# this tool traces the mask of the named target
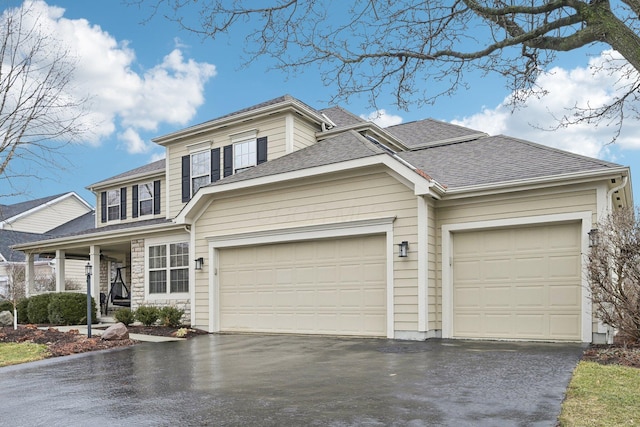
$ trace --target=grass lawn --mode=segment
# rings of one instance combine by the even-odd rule
[[[47,354],[47,346],[43,344],[23,343],[0,343],[0,367],[34,361],[44,359]]]
[[[562,406],[562,410],[559,421],[561,426],[640,426],[640,369],[613,365],[602,365],[592,362],[581,361],[578,365],[567,390],[566,399]]]

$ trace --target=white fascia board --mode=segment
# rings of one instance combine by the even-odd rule
[[[284,112],[291,109],[319,124],[327,122],[321,114],[311,109],[295,99],[289,99],[280,103],[274,104],[240,113],[216,119],[197,125],[163,136],[152,139],[152,142],[160,145],[164,145],[180,139],[191,137],[201,133],[210,131],[223,126],[229,126],[235,123],[249,119],[257,119],[262,116],[279,112]]]
[[[11,224],[17,220],[28,216],[42,210],[54,205],[68,198],[74,197],[84,205],[90,211],[94,209],[83,199],[74,192],[69,192],[57,198],[37,206],[29,210],[23,212],[14,216],[3,221],[3,224]]]
[[[35,250],[43,250],[43,248],[54,249],[58,247],[62,248],[68,246],[71,242],[73,247],[83,246],[88,244],[97,245],[119,240],[129,240],[150,234],[161,232],[185,229],[185,224],[165,223],[146,226],[121,229],[102,232],[97,232],[84,235],[76,235],[31,242],[22,244],[14,245],[13,249],[22,251]]]
[[[628,167],[621,167],[603,170],[572,173],[543,177],[502,182],[498,183],[478,185],[446,190],[446,199],[449,200],[458,198],[496,194],[508,192],[528,190],[562,185],[584,183],[602,179],[614,176],[630,176],[630,171]]]
[[[440,188],[439,184],[424,178],[404,164],[387,154],[378,154],[378,155],[326,165],[252,179],[200,188],[196,194],[173,220],[179,224],[191,224],[194,218],[200,215],[210,202],[210,196],[212,195],[271,184],[280,183],[293,180],[346,171],[377,165],[384,165],[402,177],[413,185],[414,195],[426,195],[439,196],[434,189]]]

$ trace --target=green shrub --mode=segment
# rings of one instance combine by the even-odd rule
[[[154,324],[159,318],[160,313],[158,307],[148,306],[140,306],[135,312],[135,319],[139,321],[146,326],[150,326]]]
[[[114,316],[115,320],[124,324],[128,326],[134,322],[135,318],[135,313],[133,312],[128,308],[123,308],[116,311],[115,310]]]
[[[29,298],[27,309],[28,314],[29,322],[36,324],[49,323],[49,319],[48,306],[50,301],[53,294],[49,293],[45,293],[47,294],[34,295]]]
[[[169,306],[165,306],[160,309],[159,317],[161,322],[164,326],[171,327],[179,327],[182,323],[181,321],[184,314],[184,310]]]
[[[17,311],[18,323],[22,324],[26,324],[30,323],[30,320],[28,314],[28,307],[29,299],[27,298],[23,298],[18,301],[17,306]]]
[[[13,315],[13,305],[11,301],[5,300],[0,302],[0,312],[5,311],[10,311]]]
[[[52,295],[48,307],[48,315],[50,323],[58,325],[71,325],[86,324],[87,320],[87,298],[86,294],[74,293],[57,293]],[[92,297],[91,306],[92,323],[97,323],[97,312],[95,300]]]

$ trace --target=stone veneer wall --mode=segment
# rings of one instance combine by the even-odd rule
[[[106,259],[101,259],[100,262],[99,281],[100,279],[100,291],[108,295],[110,283],[109,271],[108,266],[109,268],[109,263]]]
[[[155,298],[151,301],[145,301],[145,243],[144,239],[131,240],[131,277],[130,281],[131,285],[131,309],[135,310],[142,305],[162,307],[165,306],[172,306],[184,310],[183,322],[190,323],[191,314],[190,313],[190,299],[165,299]]]

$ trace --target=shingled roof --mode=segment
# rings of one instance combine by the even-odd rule
[[[487,136],[487,134],[479,131],[456,125],[432,119],[427,119],[391,126],[384,129],[402,140],[411,149],[458,141],[464,141],[471,140]]]
[[[300,170],[368,157],[385,153],[385,150],[375,143],[354,131],[348,131],[333,137],[323,140],[303,149],[224,178],[209,185],[211,186],[220,185]]]
[[[546,177],[580,172],[597,171],[620,167],[620,165],[563,151],[546,146],[515,138],[500,135],[481,138],[470,141],[438,145],[417,150],[398,153],[399,156],[414,166],[424,171],[438,182],[450,188],[458,188],[483,184],[490,184]]]
[[[4,205],[0,204],[0,221],[8,219],[23,213],[54,200],[63,196],[68,193],[63,193],[55,195],[27,201],[9,205]]]
[[[100,186],[109,183],[109,182],[145,174],[152,174],[157,172],[161,172],[165,170],[165,159],[159,160],[134,169],[122,173],[111,177],[93,184],[86,188],[91,188]]]

